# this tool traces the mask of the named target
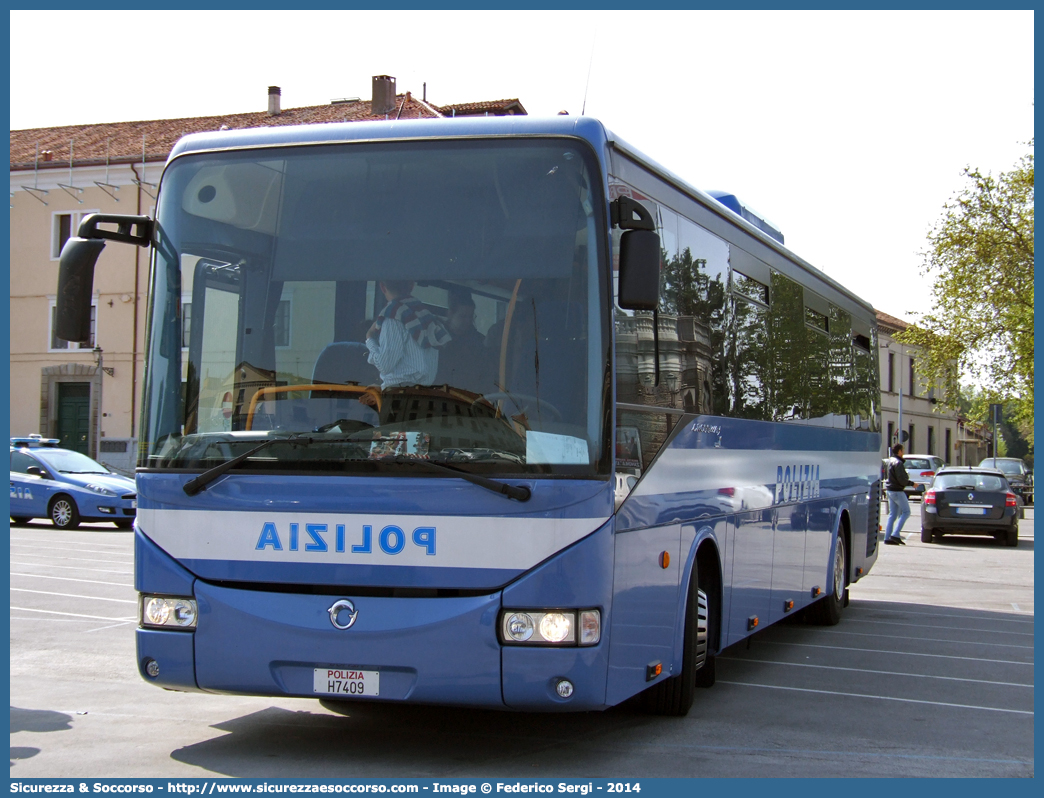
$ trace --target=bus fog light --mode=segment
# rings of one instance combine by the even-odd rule
[[[150,659],[145,662],[145,670],[148,675],[153,678],[158,677],[160,671],[160,667],[157,661]]]
[[[504,627],[505,635],[509,639],[516,642],[524,642],[529,640],[532,636],[535,629],[535,625],[531,616],[525,613],[515,613],[507,617]]]
[[[568,680],[562,679],[557,682],[556,689],[556,693],[562,698],[570,698],[574,691],[574,685]]]
[[[550,643],[560,643],[573,638],[573,616],[557,612],[544,614],[539,623],[539,631],[542,638]]]
[[[194,600],[185,598],[142,595],[141,600],[141,622],[142,626],[190,629],[195,629],[198,612],[197,604]]]
[[[600,612],[597,610],[585,610],[580,613],[579,627],[580,631],[579,641],[580,645],[596,645],[600,640]]]

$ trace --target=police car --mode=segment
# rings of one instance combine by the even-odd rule
[[[11,438],[10,517],[14,522],[24,522],[34,518],[50,518],[54,525],[62,529],[74,529],[82,522],[112,521],[118,528],[131,528],[136,514],[136,491],[134,481],[111,471],[96,461],[78,452],[57,447],[60,441],[34,434],[23,438]]]

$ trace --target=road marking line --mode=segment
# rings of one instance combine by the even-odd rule
[[[72,594],[56,593],[49,591],[42,591],[12,587],[11,586],[10,591],[22,592],[62,597],[68,597],[81,599],[109,601],[123,603],[132,603],[137,604],[136,600],[112,598],[93,596],[87,596]]]
[[[862,610],[884,613],[891,613],[915,616],[972,619],[969,614],[946,613],[928,613],[909,610],[902,610],[864,606],[870,604],[894,604],[894,602],[877,602],[873,600],[861,599],[853,599],[847,612],[855,614]],[[1035,621],[1024,617],[1030,610],[1024,611],[1020,610],[1023,617],[1016,617],[1009,613],[997,611],[991,611],[995,615],[1003,615],[1008,617],[987,619],[996,622],[1032,625]],[[982,613],[976,613],[977,617]]]
[[[954,630],[972,632],[982,632],[1000,634],[1005,634],[1027,636],[1034,637],[1034,632],[1029,633],[1005,630],[963,627],[941,626],[932,624],[931,628],[934,630]],[[909,623],[905,623],[897,621],[886,621],[854,618],[850,618],[852,622],[860,623],[889,625],[910,626],[924,628],[924,624]]]
[[[873,637],[882,637],[894,640],[910,640],[922,642],[939,642],[955,644],[959,645],[977,643],[981,641],[969,640],[959,640],[903,636],[883,634],[873,634],[853,632],[848,632],[840,630],[819,630],[816,632],[831,635],[843,635]],[[993,647],[999,647],[1034,650],[1034,646],[1027,646],[1015,644],[999,643],[996,642],[988,644]]]
[[[915,656],[941,658],[1000,664],[1007,664],[1034,667],[1034,662],[1023,662],[1004,660],[989,659],[978,657],[967,657],[927,653],[858,648],[852,647],[830,646],[802,643],[759,640],[758,643],[800,647],[807,647],[822,648],[830,650],[840,650],[861,652],[882,654]]]
[[[106,544],[95,541],[77,541],[66,538],[54,539],[41,538],[35,535],[27,538],[15,537],[10,538],[11,543],[23,544],[35,547],[41,544],[55,544],[55,547],[70,550],[70,546],[100,545],[105,546]],[[118,544],[113,543],[109,548],[104,548],[98,551],[102,553],[123,553],[127,551],[127,547],[124,543]]]
[[[938,706],[1000,712],[1033,716],[1034,711],[1019,710],[931,701],[887,696],[850,693],[773,685],[727,681],[719,679],[715,683],[725,684],[812,693],[816,694],[866,698],[867,699],[893,701],[908,703],[924,704]]]
[[[87,630],[83,633],[91,633],[108,629],[117,628],[134,623],[134,621],[126,621],[114,624],[113,624],[98,628]]]
[[[11,571],[9,575],[35,578],[52,579],[56,580],[77,582],[104,585],[134,588],[133,583],[115,583],[106,581],[78,579],[71,577],[52,576],[48,575],[23,573]]]
[[[38,563],[17,562],[13,561],[8,564],[13,565],[29,567],[47,567],[53,569],[59,569],[83,571],[93,572],[125,574],[132,575],[134,570],[125,570],[104,569],[90,568],[79,568],[72,566],[46,565]]]
[[[47,547],[33,547],[32,551],[11,551],[17,556],[38,556],[42,558],[47,558],[47,562],[58,560],[119,564],[125,564],[125,561],[104,559],[100,558],[89,558],[78,556],[79,552],[76,552],[77,556],[59,556],[40,554],[36,553]],[[104,552],[87,552],[90,553],[106,553]],[[68,553],[69,549],[62,549]],[[130,559],[134,555],[129,555]]]
[[[1002,686],[1015,686],[1033,689],[1033,684],[990,681],[986,680],[913,673],[832,666],[807,663],[797,663],[737,657],[719,657],[715,659],[729,661],[758,663],[798,667],[825,669],[861,673],[889,675],[887,676],[926,678]]]
[[[13,611],[25,611],[65,616],[70,617],[94,619],[99,620],[115,622],[136,622],[137,618],[118,618],[81,614],[30,608],[25,608],[13,606],[9,608]]]

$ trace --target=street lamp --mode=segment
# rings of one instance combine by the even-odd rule
[[[897,426],[897,442],[902,443],[903,425],[902,405],[903,389],[903,367],[904,345],[899,341],[900,347],[899,376],[898,404],[898,408],[897,413],[898,417]],[[887,343],[880,346],[891,353],[891,340]]]

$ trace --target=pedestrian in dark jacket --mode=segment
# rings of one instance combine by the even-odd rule
[[[909,502],[904,489],[909,485],[913,484],[905,469],[903,456],[904,450],[902,444],[896,443],[892,448],[892,456],[888,462],[886,480],[886,488],[889,506],[889,514],[886,526],[884,543],[890,545],[905,545],[900,535],[903,526],[910,514]]]

